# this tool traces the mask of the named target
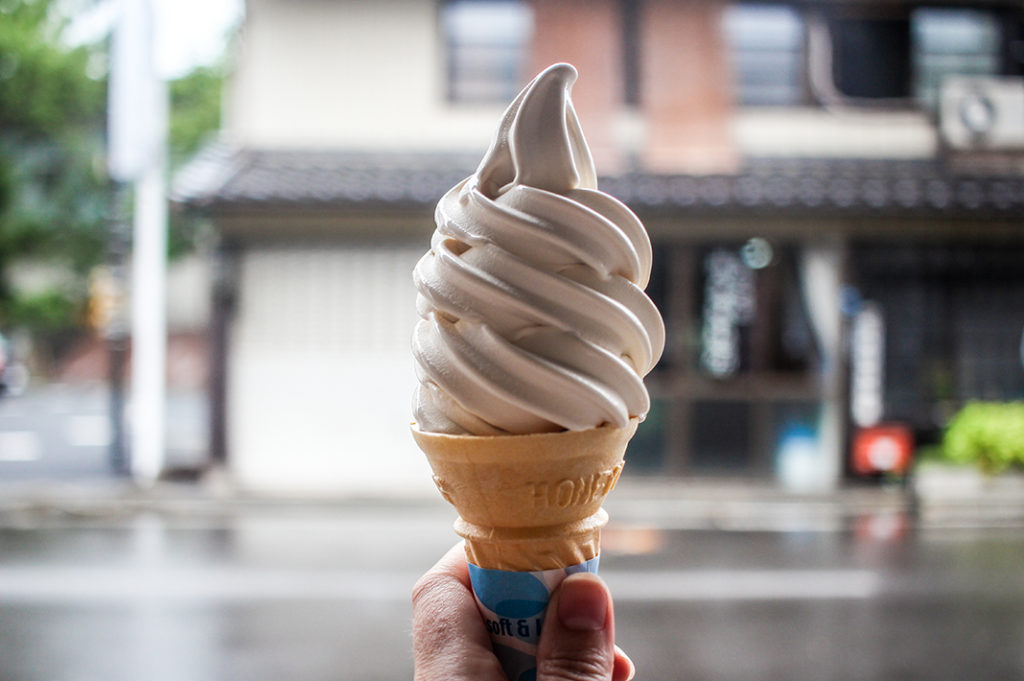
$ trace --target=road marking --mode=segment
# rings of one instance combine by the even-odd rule
[[[602,573],[617,600],[636,601],[713,601],[837,599],[868,599],[880,595],[882,588],[882,579],[878,573],[865,570],[710,570],[706,571],[671,571],[616,573]]]
[[[76,415],[69,418],[66,423],[65,432],[65,440],[69,445],[81,447],[105,447],[110,445],[112,439],[110,417],[106,415]]]
[[[37,602],[232,601],[293,600],[350,600],[368,602],[408,601],[418,574],[378,570],[301,570],[209,567],[189,569],[172,569],[142,566],[135,568],[117,566],[112,568],[0,567],[0,602],[23,601]],[[877,573],[861,570],[727,570],[717,571],[602,572],[618,602],[743,601],[827,599],[870,599],[882,592],[882,579]]]
[[[9,431],[0,433],[0,461],[9,462],[25,462],[37,460],[41,457],[42,444],[38,435],[30,431]]]
[[[210,568],[206,569],[119,568],[0,568],[0,602],[21,601],[62,602],[204,601],[299,600],[317,599],[380,601],[409,600],[417,574],[371,572]]]

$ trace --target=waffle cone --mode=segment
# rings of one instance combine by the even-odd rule
[[[601,506],[622,472],[625,447],[637,428],[637,418],[623,428],[603,427],[580,431],[520,435],[480,436],[427,433],[413,425],[412,434],[433,468],[435,482],[443,497],[455,507],[460,516],[455,525],[456,533],[465,538],[468,561],[483,568],[517,571],[547,570],[580,564],[598,556],[600,533],[609,518]]]

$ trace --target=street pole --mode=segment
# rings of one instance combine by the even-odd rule
[[[132,411],[131,434],[133,446],[132,470],[137,480],[145,485],[154,482],[162,471],[164,457],[165,425],[166,305],[167,206],[164,157],[162,143],[152,162],[136,183],[134,215],[132,323],[133,352],[132,363]],[[160,109],[166,110],[166,89],[161,87],[162,93]],[[163,118],[163,112],[157,111],[158,118]]]
[[[131,466],[126,442],[125,423],[125,406],[126,402],[125,377],[128,354],[127,314],[125,308],[126,277],[124,271],[127,256],[128,234],[128,218],[125,205],[130,192],[124,183],[113,182],[111,186],[107,257],[110,289],[109,294],[112,300],[110,314],[103,328],[108,357],[108,372],[110,395],[109,402],[111,442],[110,449],[110,463],[112,472],[119,476],[130,476]]]
[[[156,72],[156,31],[151,0],[120,0],[120,13],[111,44],[111,67],[109,97],[109,139],[108,170],[114,182],[134,188],[131,297],[131,326],[132,334],[130,452],[131,471],[137,482],[148,486],[157,479],[163,468],[165,434],[164,430],[166,335],[165,285],[166,275],[167,216],[165,179],[168,96],[166,85]],[[115,372],[111,376],[123,382],[123,377]],[[112,384],[112,392],[118,394],[119,386]]]

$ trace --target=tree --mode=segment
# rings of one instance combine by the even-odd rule
[[[224,68],[220,65],[199,67],[169,84],[170,96],[169,152],[171,169],[179,167],[208,142],[212,133],[220,128],[221,94],[224,78]]]
[[[101,160],[105,106],[105,83],[87,77],[87,66],[99,49],[95,46],[69,49],[58,42],[62,25],[53,9],[54,0],[0,0],[0,326],[18,325],[45,332],[67,325],[84,299],[74,285],[32,296],[17,296],[9,281],[10,267],[16,259],[30,257],[53,259],[67,266],[72,275],[82,276],[103,252],[107,195]]]
[[[111,191],[105,168],[106,78],[101,67],[108,51],[105,43],[69,48],[59,39],[67,21],[57,13],[59,0],[0,0],[0,328],[22,327],[37,336],[72,330],[84,321],[89,271],[104,260],[108,240]],[[171,171],[193,154],[219,125],[222,68],[203,66],[170,84],[171,109],[169,139]],[[28,258],[43,260],[63,268],[68,274],[65,284],[30,296],[14,291],[9,277],[13,263]],[[194,227],[186,217],[173,216],[170,243],[175,254],[191,249]]]
[[[168,138],[168,153],[171,172],[181,167],[206,144],[220,127],[221,105],[221,96],[224,79],[224,68],[220,65],[197,67],[182,77],[169,83],[170,111]],[[172,212],[170,218],[169,249],[172,257],[189,252],[195,244],[197,224],[194,216]]]

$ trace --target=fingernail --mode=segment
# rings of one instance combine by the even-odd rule
[[[635,665],[629,656],[617,645],[615,645],[615,649],[618,656],[627,666],[627,672],[625,681],[630,681],[636,676],[636,669]]]
[[[604,629],[608,610],[608,598],[606,589],[597,577],[583,572],[566,578],[562,583],[559,590],[558,617],[562,625],[569,630],[580,631],[598,631]]]

